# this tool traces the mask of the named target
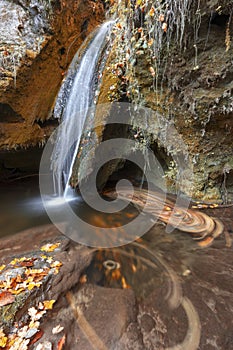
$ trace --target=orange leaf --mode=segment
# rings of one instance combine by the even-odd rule
[[[66,336],[65,334],[58,342],[57,346],[57,350],[62,350],[63,348],[64,343],[65,345]]]
[[[43,335],[43,331],[41,330],[39,330],[32,339],[29,345],[32,345],[38,341]]]
[[[4,291],[0,293],[0,306],[4,306],[12,303],[15,301],[15,297],[9,292],[8,291]]]
[[[160,22],[164,22],[165,18],[164,14],[160,14],[159,16],[159,20]]]
[[[87,275],[82,275],[79,280],[79,281],[81,284],[85,284],[87,281]]]
[[[150,48],[152,46],[154,41],[152,37],[150,40],[149,38],[148,45]]]
[[[26,267],[30,267],[34,266],[34,260],[36,259],[30,259],[32,260],[25,261],[21,261],[17,263],[17,266]]]

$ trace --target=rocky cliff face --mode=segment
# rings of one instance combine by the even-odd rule
[[[228,201],[231,194],[233,167],[233,144],[231,136],[233,125],[233,54],[232,38],[233,34],[233,22],[232,18],[233,6],[231,1],[174,1],[167,0],[157,4],[149,0],[131,2],[131,7],[118,7],[118,14],[120,19],[115,29],[116,37],[106,70],[104,74],[103,84],[100,94],[99,102],[118,101],[129,101],[141,106],[147,107],[156,112],[155,116],[136,125],[134,137],[139,135],[138,140],[149,145],[162,163],[167,174],[168,186],[172,190],[178,169],[175,159],[180,153],[179,143],[176,138],[170,139],[169,143],[162,143],[158,130],[158,123],[173,125],[179,136],[187,147],[194,177],[192,186],[188,180],[181,190],[195,198],[207,200],[219,200]],[[109,175],[109,170],[106,166],[106,179]]]
[[[0,30],[1,34],[0,41],[0,150],[9,150],[43,144],[56,124],[51,118],[51,110],[60,85],[69,64],[75,52],[85,38],[104,19],[104,9],[101,1],[47,0],[3,0],[0,4]]]
[[[154,109],[159,109],[168,120],[172,120],[175,126],[188,148],[193,165],[194,179],[194,185],[191,193],[194,197],[209,200],[220,198],[227,200],[229,188],[232,184],[233,166],[233,145],[231,137],[233,122],[233,99],[232,95],[233,81],[233,64],[232,57],[233,49],[232,45],[233,23],[231,19],[233,10],[232,5],[229,1],[217,1],[201,2],[200,7],[196,6],[198,2],[194,1],[190,9],[192,14],[185,28],[187,37],[186,46],[181,52],[177,47],[176,43],[172,40],[169,55],[164,69],[160,93],[156,91],[149,91],[148,86],[153,86],[153,77],[148,78],[149,65],[139,57],[138,63],[137,76],[142,94],[146,105]],[[153,121],[151,126],[153,130]]]

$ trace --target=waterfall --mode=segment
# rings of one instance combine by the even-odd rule
[[[62,124],[59,129],[55,145],[52,156],[52,168],[54,176],[54,186],[58,195],[66,197],[72,190],[69,185],[69,181],[72,174],[72,170],[79,147],[85,121],[90,107],[93,107],[94,103],[96,70],[101,59],[104,60],[99,66],[103,69],[106,59],[106,55],[103,55],[106,45],[108,32],[109,33],[114,22],[112,21],[108,21],[101,26],[90,43],[83,55],[76,73],[74,77],[71,81],[65,82],[67,87],[62,86],[61,89],[63,95],[65,89],[69,90],[65,100],[67,101],[61,117]],[[75,56],[71,64],[71,70],[77,61],[77,57]],[[75,140],[75,143],[70,150],[69,144],[69,140]],[[64,186],[64,194],[63,191],[63,184]]]

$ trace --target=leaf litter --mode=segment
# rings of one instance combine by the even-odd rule
[[[62,263],[54,259],[49,253],[54,252],[60,246],[60,242],[53,244],[47,244],[41,247],[40,251],[44,253],[33,257],[27,257],[25,256],[13,259],[9,264],[0,266],[0,311],[5,311],[2,309],[10,306],[15,303],[20,295],[30,295],[31,291],[41,286],[47,279],[49,275],[58,274],[61,267]],[[32,345],[38,342],[43,335],[43,332],[40,328],[40,324],[41,320],[48,310],[52,310],[54,303],[57,301],[53,299],[51,300],[44,300],[38,303],[37,307],[34,306],[29,308],[27,313],[27,317],[24,317],[24,321],[19,323],[15,322],[13,326],[7,331],[2,327],[0,325],[0,349],[7,350],[27,350]],[[36,346],[35,350],[46,350],[53,349],[62,350],[65,343],[66,336],[64,334],[57,342],[56,348],[54,348],[52,343],[48,341],[40,343]],[[65,329],[60,324],[52,329],[52,334],[59,334]]]

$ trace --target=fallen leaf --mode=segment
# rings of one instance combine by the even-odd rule
[[[29,275],[32,274],[40,274],[44,272],[44,270],[42,269],[27,269],[25,272],[25,274]]]
[[[79,281],[81,284],[85,284],[87,281],[87,275],[82,275],[79,280]]]
[[[38,308],[40,310],[44,310],[44,306],[41,301],[40,303],[39,301]]]
[[[5,332],[4,334],[3,328],[0,328],[0,337],[1,337],[5,336]]]
[[[137,6],[140,6],[142,4],[142,0],[137,0],[136,2]]]
[[[18,330],[18,334],[17,335],[21,338],[25,338],[26,335],[28,330],[28,326],[27,325],[23,327]]]
[[[3,329],[0,329],[0,346],[1,348],[5,348],[5,347],[7,343],[7,341],[8,339],[3,331]]]
[[[27,287],[29,291],[30,290],[31,290],[35,287],[40,287],[41,283],[42,282],[34,283],[36,282],[33,282],[29,283]]]
[[[57,346],[57,350],[62,350],[63,348],[64,343],[65,345],[66,336],[65,334],[58,342]]]
[[[32,307],[28,309],[28,313],[31,318],[34,319],[35,319],[36,313],[37,315],[37,309],[36,311],[35,307]]]
[[[52,334],[59,334],[62,330],[63,332],[64,327],[60,326],[60,323],[59,325],[53,328],[52,330]]]
[[[38,329],[40,325],[40,322],[38,321],[32,321],[29,323],[29,327],[30,329],[34,328]]]
[[[58,243],[52,244],[47,244],[41,247],[41,251],[50,252],[52,252],[61,245],[60,244],[58,241]]]
[[[118,29],[122,29],[122,27],[121,23],[117,23],[116,26]]]
[[[26,290],[24,289],[26,288],[20,288],[16,290],[12,289],[9,289],[9,293],[10,291],[13,295],[17,295]]]
[[[0,268],[0,272],[7,266],[5,265],[1,265]]]
[[[20,259],[17,258],[13,259],[10,263],[10,265],[15,265],[19,260]]]
[[[10,292],[6,291],[4,291],[0,293],[0,307],[3,306],[13,303],[15,300],[14,294],[13,296]]]
[[[9,338],[5,337],[1,337],[0,340],[0,346],[1,348],[5,348],[5,347],[7,343],[7,339]]]
[[[163,31],[166,33],[167,31],[167,23],[164,22],[162,26]]]
[[[156,75],[155,71],[153,67],[150,67],[149,70],[152,76],[154,77]]]
[[[36,310],[36,308],[34,307],[32,307],[28,309],[28,313],[31,318],[32,321],[36,321],[40,319],[46,312],[47,311],[40,311]]]
[[[121,280],[122,284],[122,288],[125,289],[131,288],[127,283],[124,277],[123,276]]]
[[[44,309],[47,310],[52,309],[53,308],[53,304],[57,301],[55,300],[45,300],[44,302],[43,300]]]
[[[38,331],[39,330],[35,328],[31,328],[29,329],[28,329],[25,335],[25,338],[28,339],[32,338]]]
[[[165,18],[164,14],[160,14],[159,16],[159,20],[160,22],[164,22]]]
[[[152,7],[149,12],[149,14],[152,18],[153,17],[155,13],[155,9],[152,5]]]
[[[34,266],[34,260],[36,259],[30,259],[32,260],[20,261],[21,262],[17,263],[17,266],[24,267],[30,267]]]
[[[32,345],[38,341],[43,335],[43,331],[41,330],[39,330],[31,340],[30,343],[30,345]]]
[[[154,41],[152,37],[150,40],[149,38],[148,45],[149,47],[152,46]]]
[[[52,350],[52,343],[47,341],[44,342],[39,344],[38,344],[36,348],[34,349],[37,350]]]
[[[62,263],[58,261],[53,261],[55,262],[51,263],[51,266],[52,268],[57,267],[61,267],[62,265]]]
[[[111,276],[113,280],[119,280],[121,277],[121,273],[119,269],[117,269],[112,272],[112,276]]]
[[[49,257],[45,255],[41,255],[41,258],[45,260]]]
[[[7,350],[8,350],[8,348],[11,349],[13,349],[10,347],[14,346],[15,342],[15,341],[18,337],[17,338],[17,334],[9,334],[7,343]]]

